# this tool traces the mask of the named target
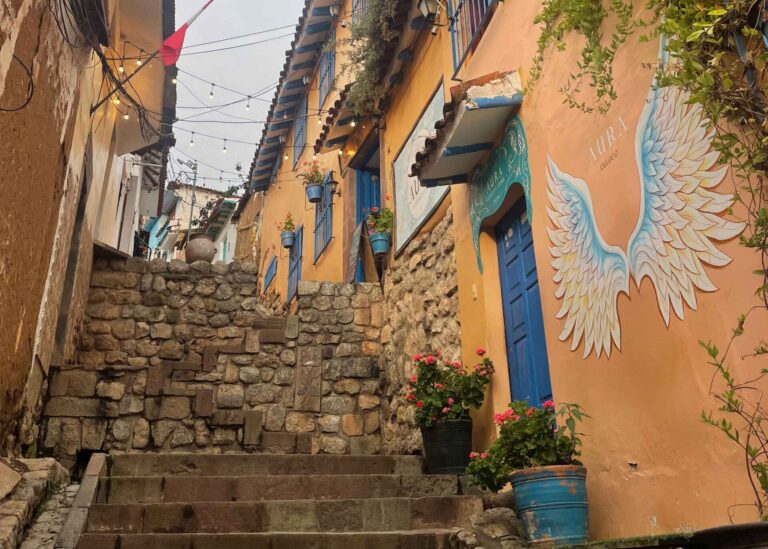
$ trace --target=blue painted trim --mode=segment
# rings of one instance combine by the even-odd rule
[[[341,119],[337,122],[336,126],[340,127],[343,126],[349,125],[354,119],[353,115],[352,117],[348,117],[343,119]]]
[[[308,60],[291,66],[290,70],[295,71],[313,68],[315,64],[315,60],[316,59],[312,58]]]
[[[270,124],[270,131],[272,130],[288,128],[292,125],[293,121],[291,120],[282,120],[284,121],[276,122]]]
[[[293,145],[293,166],[295,167],[307,143],[307,126],[308,104],[308,98],[306,94],[296,111],[293,128],[293,134],[294,138]]]
[[[477,98],[472,100],[473,105],[468,104],[468,110],[505,107],[518,107],[522,105],[523,98],[521,93],[517,93],[513,95]]]
[[[279,151],[280,147],[279,145],[275,145],[277,146],[273,146],[265,148],[260,150],[260,153],[263,155],[274,153]]]
[[[478,143],[469,145],[453,147],[447,147],[443,152],[442,157],[450,157],[473,153],[486,150],[493,148],[493,143]]]
[[[264,141],[264,143],[269,145],[272,144],[279,143],[279,136],[275,136],[267,138]]]
[[[270,285],[275,277],[277,270],[277,259],[276,255],[273,255],[265,274],[263,288],[262,293],[266,293]]]
[[[312,9],[311,15],[314,17],[330,17],[330,6],[326,6],[324,7],[316,7]]]
[[[331,21],[324,21],[326,22],[321,22],[305,26],[305,33],[309,35],[328,31],[331,27]]]
[[[261,160],[258,162],[258,166],[263,166],[270,165],[272,162],[272,160],[268,159],[264,159],[266,160]]]
[[[253,177],[267,175],[272,172],[270,167],[269,169],[261,170],[253,173]]]
[[[298,79],[290,81],[287,82],[283,85],[284,89],[289,90],[298,89],[304,87],[305,85],[303,81],[303,77]]]
[[[306,53],[316,52],[322,48],[323,42],[319,40],[318,42],[297,48],[295,49],[295,53],[299,54]]]
[[[301,99],[302,95],[302,93],[298,93],[298,94],[289,95],[285,95],[279,98],[278,100],[278,104],[284,104],[293,102]]]
[[[330,147],[341,144],[345,143],[349,138],[349,135],[345,136],[343,136],[335,139],[326,141],[325,143],[325,147]]]
[[[326,172],[322,188],[322,197],[320,202],[315,204],[314,257],[314,263],[317,263],[320,257],[327,248],[332,238],[333,222],[333,197],[332,188],[330,183],[333,177],[333,172]]]

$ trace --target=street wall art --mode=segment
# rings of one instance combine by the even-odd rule
[[[399,253],[429,217],[434,209],[449,191],[448,187],[427,188],[422,186],[418,178],[410,175],[410,168],[416,161],[416,153],[423,150],[426,138],[436,136],[435,123],[442,118],[444,101],[444,87],[441,83],[393,163],[395,198],[395,250]]]
[[[612,345],[621,350],[621,329],[616,300],[621,293],[629,295],[630,278],[638,288],[645,277],[653,284],[661,316],[668,327],[672,311],[680,320],[685,318],[685,306],[697,310],[697,292],[717,291],[704,266],[722,267],[730,263],[731,258],[718,249],[717,243],[734,238],[744,229],[744,224],[727,220],[722,215],[733,203],[733,196],[712,191],[724,179],[728,168],[718,163],[719,153],[712,150],[713,129],[708,129],[700,105],[687,105],[688,93],[672,88],[658,88],[653,84],[639,120],[635,136],[635,156],[641,190],[639,218],[625,248],[606,243],[596,223],[590,191],[586,181],[566,172],[548,155],[547,180],[550,249],[557,287],[555,296],[562,301],[557,318],[566,320],[559,337],[561,341],[571,340],[571,350],[575,351],[582,342],[584,359],[594,350],[598,358],[603,352],[610,357]]]

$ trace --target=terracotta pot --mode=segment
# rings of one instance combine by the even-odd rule
[[[201,233],[196,233],[191,236],[185,252],[186,262],[190,264],[196,261],[203,261],[211,263],[217,251],[214,245],[212,235]]]

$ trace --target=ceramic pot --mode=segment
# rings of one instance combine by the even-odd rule
[[[212,262],[217,250],[214,245],[213,238],[210,234],[201,233],[191,234],[189,243],[187,244],[185,254],[186,262],[190,264],[196,261]]]
[[[469,455],[472,448],[472,419],[450,420],[435,424],[429,427],[422,427],[421,431],[423,439],[427,469],[430,474],[463,474],[470,460]]]
[[[388,254],[391,241],[390,232],[379,232],[369,234],[369,239],[373,252],[375,256],[382,256]]]
[[[294,231],[281,231],[281,241],[283,248],[289,249],[294,246],[296,236]]]
[[[322,198],[323,188],[322,184],[309,184],[305,186],[305,190],[308,201],[312,203],[316,203],[320,202]]]

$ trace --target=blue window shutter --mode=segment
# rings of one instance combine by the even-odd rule
[[[303,233],[303,227],[299,227],[296,231],[296,238],[294,246],[290,249],[289,258],[288,289],[287,302],[290,303],[297,294],[298,284],[301,277],[302,263]]]
[[[314,261],[317,261],[330,242],[332,237],[332,229],[333,199],[331,182],[333,176],[333,172],[326,172],[325,177],[321,201],[315,204],[315,238]]]
[[[306,144],[307,137],[306,135],[308,111],[307,96],[305,95],[296,110],[295,116],[293,134],[294,132],[293,153],[293,163],[295,167],[301,155]]]
[[[263,291],[265,293],[271,284],[276,275],[277,269],[277,256],[273,255],[268,267],[264,278]]]
[[[329,34],[326,44],[321,56],[319,71],[319,108],[321,110],[332,88],[335,76],[335,43],[336,33],[334,28]]]

